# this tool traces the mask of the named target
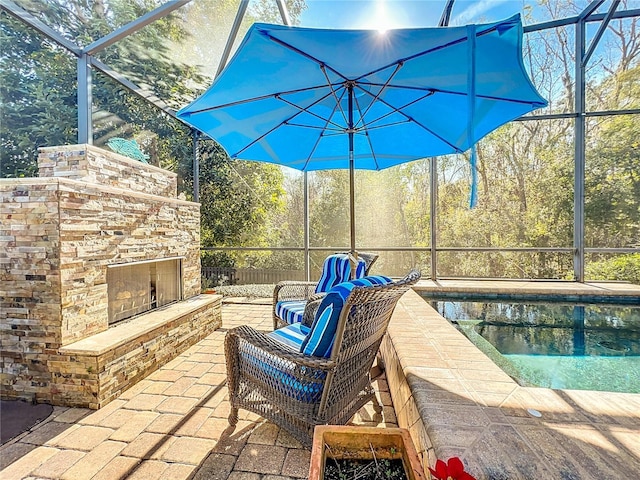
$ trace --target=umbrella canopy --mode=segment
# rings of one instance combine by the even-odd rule
[[[353,191],[353,169],[378,170],[425,157],[463,152],[500,125],[547,104],[535,89],[523,66],[521,49],[522,31],[520,15],[501,22],[457,27],[388,30],[384,34],[374,30],[332,30],[253,24],[230,63],[204,94],[178,112],[178,117],[217,141],[232,158],[269,162],[305,171],[349,168],[351,172],[351,249],[355,250]]]

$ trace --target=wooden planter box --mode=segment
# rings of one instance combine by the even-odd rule
[[[343,459],[370,460],[374,458],[374,451],[376,459],[402,459],[407,480],[426,480],[425,474],[408,430],[400,428],[380,428],[370,427],[325,425],[315,427],[312,448],[309,480],[324,480],[325,463],[328,458]]]

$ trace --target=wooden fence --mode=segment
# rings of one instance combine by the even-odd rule
[[[275,284],[281,281],[287,280],[304,281],[305,277],[304,271],[300,270],[253,269],[241,269],[214,267],[202,267],[202,277],[208,279],[215,285],[237,285],[260,284]]]

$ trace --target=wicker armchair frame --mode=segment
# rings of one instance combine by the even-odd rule
[[[315,310],[319,306],[319,302],[325,293],[315,293],[317,282],[284,281],[278,283],[274,289],[272,307],[272,313],[274,330],[287,325],[287,323],[276,314],[276,304],[281,301],[306,301],[307,305],[305,308],[303,324],[304,323],[310,326],[315,314]],[[369,275],[371,268],[380,256],[376,254],[367,252],[358,252],[358,256],[365,261],[365,275]],[[337,252],[340,253],[348,253],[346,252]]]
[[[366,403],[375,397],[369,373],[398,300],[420,277],[420,272],[412,271],[402,280],[383,286],[354,288],[347,299],[340,315],[333,350],[330,358],[312,357],[289,349],[264,333],[245,325],[229,330],[225,338],[225,349],[230,406],[229,424],[237,425],[239,408],[251,411],[280,425],[306,446],[311,446],[314,426],[322,424],[345,424]],[[280,373],[286,368],[286,374]]]

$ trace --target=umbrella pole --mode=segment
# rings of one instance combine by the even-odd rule
[[[348,91],[348,128],[349,150],[349,184],[350,226],[350,250],[351,272],[351,277],[354,277],[357,264],[357,256],[355,243],[355,172],[354,149],[353,106],[353,84],[349,83],[347,87]]]
[[[350,203],[350,252],[352,255],[356,255],[355,240],[355,192],[354,194],[355,186],[355,180],[354,176],[355,172],[353,156],[353,152],[350,152],[349,166],[350,164],[349,173],[350,195],[349,201]]]
[[[348,130],[349,152],[349,177],[350,195],[349,199],[350,211],[350,253],[355,256],[356,252],[355,245],[355,175],[354,148],[353,110],[353,85],[348,83]]]

